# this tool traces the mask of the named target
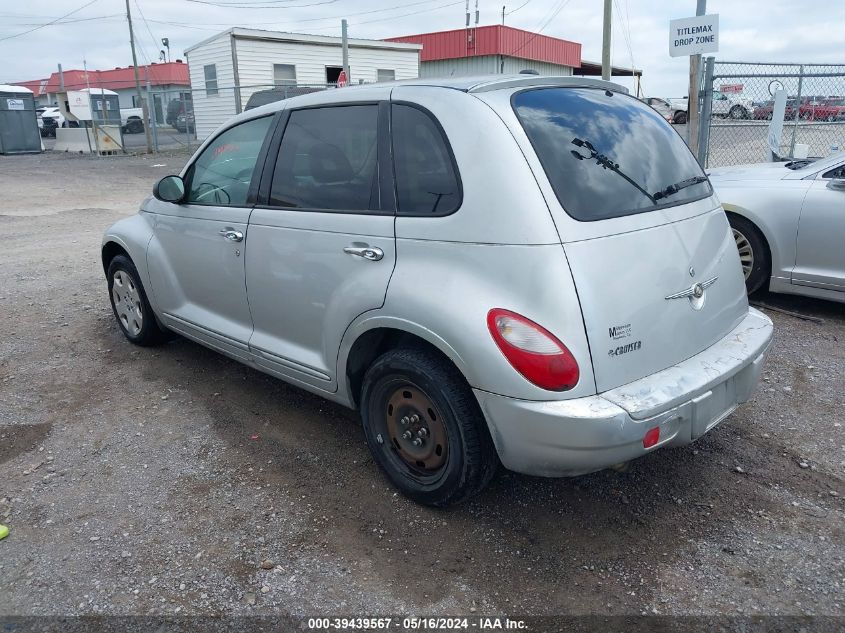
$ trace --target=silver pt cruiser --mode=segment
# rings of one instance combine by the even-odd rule
[[[104,235],[102,257],[114,314],[127,339],[146,346],[177,333],[288,382],[360,411],[365,437],[376,462],[397,488],[419,502],[442,506],[465,499],[485,487],[499,463],[512,470],[542,476],[573,476],[624,463],[662,447],[688,444],[714,427],[752,394],[772,337],[772,321],[748,306],[741,266],[727,219],[705,175],[676,131],[654,111],[612,83],[571,77],[500,76],[378,84],[309,94],[240,114],[208,138],[180,174],[162,179],[136,215],[117,222]]]

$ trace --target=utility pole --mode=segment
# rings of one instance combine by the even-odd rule
[[[604,0],[603,34],[602,57],[602,79],[608,81],[611,77],[611,38],[612,0]]]
[[[147,153],[153,153],[151,136],[149,126],[149,116],[148,105],[142,94],[137,61],[134,39],[134,33],[132,23],[129,0],[126,0],[126,14],[129,27],[130,42],[132,54],[134,77],[136,89],[137,97],[141,104],[143,121],[145,132],[147,149]]]
[[[502,9],[502,25],[506,24],[505,23],[505,10],[506,8],[503,4]]]
[[[688,115],[687,132],[687,143],[693,155],[698,156],[699,152],[699,128],[700,124],[699,111],[699,96],[700,74],[701,54],[690,55],[689,82]],[[706,0],[697,0],[696,16],[701,16],[706,14]]]
[[[351,85],[351,81],[348,54],[348,27],[346,19],[342,19],[342,62],[343,70],[346,76],[347,85]]]

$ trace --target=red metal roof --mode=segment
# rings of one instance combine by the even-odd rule
[[[486,55],[501,55],[536,61],[546,62],[578,68],[581,63],[581,44],[519,29],[502,25],[492,25],[481,27],[387,38],[386,41],[418,43],[423,45],[420,60],[422,62]]]
[[[89,87],[114,90],[135,87],[133,66],[106,70],[67,70],[63,71],[65,90],[77,90]],[[190,86],[187,64],[180,62],[168,62],[146,65],[138,67],[140,80],[143,87],[146,83],[147,76],[152,86],[173,85],[179,85]],[[54,72],[48,80],[34,80],[16,83],[19,85],[31,88],[36,96],[59,91],[60,84],[58,72]]]

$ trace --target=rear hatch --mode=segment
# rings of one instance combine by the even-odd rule
[[[727,220],[699,165],[672,127],[648,106],[624,94],[592,88],[540,88],[515,93],[511,103],[548,179],[551,193],[550,206],[560,205],[561,213],[553,213],[576,286],[589,342],[597,390],[603,392],[652,374],[694,356],[727,335],[747,314],[747,300],[738,255]]]

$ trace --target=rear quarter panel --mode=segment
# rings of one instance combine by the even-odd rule
[[[363,314],[347,331],[341,351],[341,368],[345,367],[345,356],[352,344],[363,332],[376,327],[392,327],[413,333],[435,345],[453,361],[472,387],[516,398],[531,400],[555,400],[595,394],[590,354],[575,288],[561,245],[498,245],[461,243],[400,238],[397,242],[397,262],[383,308]],[[532,385],[510,366],[491,337],[486,322],[488,310],[497,307],[513,310],[545,327],[562,341],[577,359],[581,378],[574,389],[564,392],[551,392]]]

